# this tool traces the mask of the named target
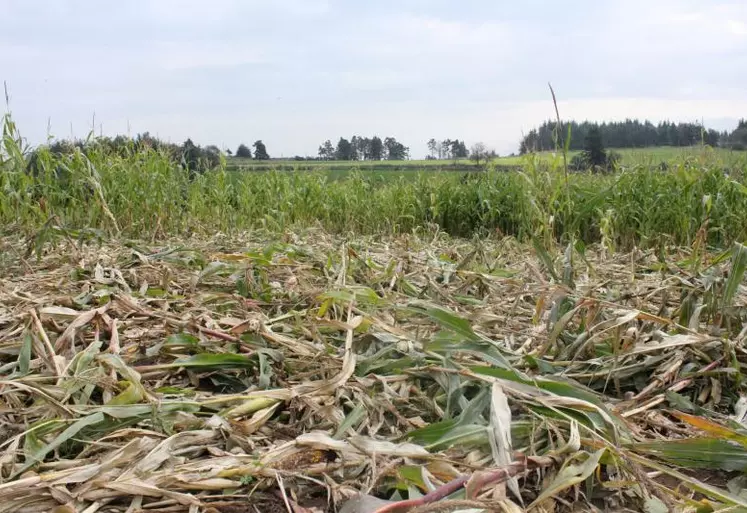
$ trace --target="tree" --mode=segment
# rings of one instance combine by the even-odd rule
[[[370,153],[371,139],[366,137],[362,137],[358,136],[355,143],[354,150],[356,152],[358,160],[365,160],[370,158]]]
[[[232,156],[233,154],[232,150],[227,148],[225,151],[228,156]]]
[[[747,149],[747,120],[741,119],[738,123],[737,127],[727,138],[729,147],[735,150],[743,150]]]
[[[747,127],[735,129],[729,137],[729,145],[732,149],[739,150],[743,150],[747,149]]]
[[[221,151],[216,145],[210,145],[204,148],[203,155],[204,160],[205,158],[205,164],[208,169],[214,168],[220,165],[221,157]]]
[[[470,153],[470,159],[475,162],[475,164],[479,166],[481,161],[487,162],[489,153],[485,144],[480,141],[472,146]]]
[[[325,160],[340,160],[344,161],[357,160],[380,160],[384,159],[393,160],[404,160],[409,158],[409,148],[405,146],[392,137],[386,137],[383,142],[378,136],[370,138],[355,135],[349,140],[343,137],[339,138],[337,145],[333,147],[331,141],[327,140],[319,147],[318,152],[319,158]]]
[[[407,160],[409,153],[409,148],[408,148],[391,136],[384,139],[384,145],[386,152],[386,160]]]
[[[240,144],[237,149],[235,155],[236,157],[243,158],[251,159],[252,157],[252,153],[250,149],[246,145],[242,144]]]
[[[479,142],[472,146],[469,157],[475,164],[479,166],[482,161],[486,166],[490,160],[497,157],[495,150],[489,150],[484,143]]]
[[[182,144],[182,160],[183,164],[190,174],[191,177],[199,170],[199,164],[200,150],[189,138]]]
[[[383,156],[384,146],[382,140],[378,136],[374,136],[370,141],[369,149],[369,160],[382,160]]]
[[[427,143],[428,150],[429,152],[429,156],[434,159],[437,158],[438,152],[438,145],[437,141],[433,138],[431,138]]]
[[[319,147],[318,154],[320,159],[325,160],[335,160],[335,150],[331,143],[329,139],[324,142],[322,146]]]
[[[470,160],[474,161],[476,165],[479,165],[484,156],[486,155],[487,151],[485,144],[481,142],[478,142],[471,147]]]
[[[257,140],[253,145],[254,149],[255,149],[254,154],[254,158],[258,160],[268,160],[271,158],[267,152],[265,144],[261,140]]]
[[[351,160],[362,160],[362,151],[360,151],[361,145],[361,137],[353,135],[350,141],[351,145]]]
[[[341,137],[338,142],[336,151],[335,152],[335,160],[351,160],[352,158],[353,149],[351,143],[346,139]]]
[[[466,145],[464,141],[455,140],[452,144],[452,148],[453,158],[458,159],[463,158],[467,158],[469,154]]]
[[[451,158],[452,142],[450,139],[446,139],[441,142],[440,146],[439,159],[447,159]]]
[[[469,154],[465,142],[457,139],[454,140],[446,139],[435,145],[439,159],[455,159],[468,158]]]
[[[675,123],[664,121],[656,125],[648,121],[628,120],[598,124],[585,121],[581,123],[573,121],[569,123],[571,131],[570,150],[583,150],[587,134],[594,127],[599,129],[605,145],[612,148],[660,146],[668,145],[675,146],[688,146],[698,144],[702,141],[708,144],[725,142],[718,132],[710,130],[704,132],[704,127],[697,123]],[[538,128],[532,130],[520,141],[520,153],[555,149],[553,133],[556,125],[556,121],[547,121]],[[561,136],[565,136],[567,127],[564,125]]]
[[[191,139],[187,139],[180,148],[181,156],[181,162],[185,169],[189,171],[190,177],[194,177],[195,173],[200,173],[220,165],[221,157],[221,151],[216,145],[210,145],[204,148],[194,144]]]
[[[586,162],[589,166],[605,166],[607,163],[607,156],[603,144],[601,132],[598,127],[594,126],[588,132],[585,139],[583,155]]]
[[[713,147],[718,146],[720,138],[720,134],[716,130],[712,129],[704,130],[703,131],[702,135],[703,139],[703,144]]]

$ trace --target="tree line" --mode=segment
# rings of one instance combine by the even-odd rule
[[[586,121],[580,123],[575,121],[562,123],[562,134],[555,134],[557,122],[548,120],[538,128],[532,130],[522,138],[520,145],[520,153],[524,154],[529,152],[551,150],[556,147],[555,142],[557,135],[561,146],[565,143],[569,124],[571,133],[570,150],[582,150],[588,135],[593,128],[597,128],[606,146],[616,148],[638,148],[654,146],[692,146],[702,143],[713,146],[725,145],[729,138],[729,134],[711,129],[705,129],[702,125],[694,123],[680,123],[662,122],[654,126],[652,122],[627,119],[621,122],[605,122],[600,124]]]
[[[725,140],[725,146],[729,147],[736,150],[747,150],[747,120],[741,118],[738,123],[737,128],[728,135]]]
[[[349,139],[341,136],[335,145],[329,138],[318,149],[318,157],[313,160],[337,160],[346,161],[407,160],[410,156],[410,149],[393,137],[386,137],[382,140],[379,136],[368,137],[354,136]],[[434,159],[461,159],[472,158],[476,160],[485,159],[495,156],[495,152],[486,150],[482,143],[476,144],[471,153],[468,149],[465,142],[457,139],[446,139],[440,142],[432,138],[427,142],[428,150],[427,160]]]
[[[464,141],[446,139],[442,141],[437,141],[432,137],[427,143],[429,155],[425,158],[429,160],[436,159],[460,159],[467,158],[469,155],[466,145]]]
[[[409,148],[398,141],[393,137],[386,137],[382,140],[379,136],[365,137],[353,135],[349,140],[341,136],[335,146],[328,138],[318,149],[318,159],[323,160],[347,160],[352,161],[361,160],[407,160],[409,156]]]
[[[524,136],[520,144],[520,154],[555,149],[556,141],[563,146],[570,125],[570,150],[583,150],[585,159],[595,165],[602,165],[601,154],[589,149],[598,146],[613,148],[661,146],[690,146],[702,143],[737,150],[747,150],[747,119],[741,119],[733,132],[710,130],[697,123],[678,123],[664,122],[654,125],[651,121],[627,120],[620,122],[595,123],[570,121],[562,124],[562,133],[555,133],[556,121],[547,121]],[[112,137],[90,137],[85,140],[58,140],[34,149],[29,156],[30,169],[35,169],[39,151],[45,150],[55,154],[72,154],[78,150],[86,154],[92,151],[109,152],[123,156],[149,149],[164,152],[193,175],[219,166],[224,153],[215,145],[199,146],[189,139],[180,144],[163,141],[145,132],[134,137],[119,135]],[[410,158],[410,149],[393,137],[366,137],[354,135],[349,139],[342,137],[333,145],[329,139],[319,146],[317,157],[295,157],[296,160],[332,160],[351,161],[406,160]],[[465,141],[457,139],[436,140],[432,138],[427,142],[428,154],[425,159],[471,159],[477,164],[486,163],[497,155],[494,151],[487,149],[483,143],[477,143],[468,151]],[[250,147],[241,143],[235,153],[224,151],[229,156],[267,160],[271,158],[262,140],[256,140]],[[616,159],[616,154],[609,154],[605,166]]]
[[[78,139],[74,140],[64,139],[54,141],[46,145],[42,145],[34,149],[29,156],[30,169],[35,170],[38,157],[40,151],[48,151],[54,155],[73,155],[77,150],[88,156],[92,152],[102,152],[123,157],[144,151],[152,150],[164,153],[191,173],[201,173],[219,166],[223,155],[221,149],[214,145],[201,146],[195,143],[189,138],[181,144],[177,144],[161,140],[153,136],[148,131],[133,137],[118,135],[114,137],[105,136],[93,137],[83,140]],[[239,145],[235,155],[267,161],[270,157],[262,140],[258,140],[253,144],[254,152],[253,156],[250,149],[243,144]],[[231,151],[227,149],[226,154],[231,155]]]
[[[242,143],[238,147],[235,153],[235,156],[240,158],[262,160],[269,160],[270,158],[265,145],[261,140],[258,140],[253,143],[254,153],[252,151],[249,147]],[[227,152],[230,156],[231,151],[227,149]]]
[[[48,151],[55,156],[71,155],[78,151],[88,156],[93,152],[116,155],[123,157],[137,153],[150,150],[164,153],[191,172],[202,172],[218,166],[221,160],[222,152],[216,145],[201,146],[196,144],[189,138],[181,144],[177,144],[161,140],[153,136],[148,131],[132,137],[120,135],[113,137],[104,136],[73,140],[63,139],[38,147],[31,153],[30,162],[34,163],[40,151]]]

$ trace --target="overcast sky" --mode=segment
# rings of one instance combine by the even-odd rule
[[[606,120],[630,117],[691,121],[703,119],[708,127],[729,128],[747,114],[747,2],[668,0],[524,0],[520,1],[476,0],[209,0],[0,0],[0,78],[9,84],[12,114],[30,143],[44,142],[48,129],[57,137],[86,136],[95,114],[96,130],[109,134],[149,131],[175,143],[190,137],[197,142],[235,149],[238,143],[263,139],[271,156],[315,155],[321,141],[353,135],[391,135],[411,147],[413,157],[423,158],[427,139],[460,138],[469,145],[481,140],[503,154],[516,151],[522,134],[554,114],[547,84],[550,80],[559,96],[562,118]]]

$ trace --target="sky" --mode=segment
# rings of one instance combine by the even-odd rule
[[[503,155],[517,151],[522,134],[555,115],[547,82],[556,90],[562,119],[603,121],[629,118],[704,122],[707,127],[730,130],[747,112],[747,1],[629,0],[504,1],[500,0],[209,0],[0,0],[0,80],[7,82],[12,116],[31,145],[42,143],[48,138],[85,137],[93,127],[103,135],[150,133],[176,143],[191,137],[196,143],[235,150],[238,144],[263,139],[271,156],[315,155],[321,142],[343,136],[393,136],[411,148],[412,158],[424,158],[427,139],[461,139],[469,146],[479,141]]]

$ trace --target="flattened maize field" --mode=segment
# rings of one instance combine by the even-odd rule
[[[741,370],[747,362],[744,277],[747,249],[737,242],[721,252],[698,246],[612,253],[597,245],[548,251],[509,238],[461,240],[438,232],[382,237],[344,237],[313,228],[276,234],[259,230],[237,235],[132,241],[123,238],[81,242],[65,235],[45,242],[12,234],[0,239],[0,512],[342,512],[346,513],[524,511],[747,511],[747,402]]]

